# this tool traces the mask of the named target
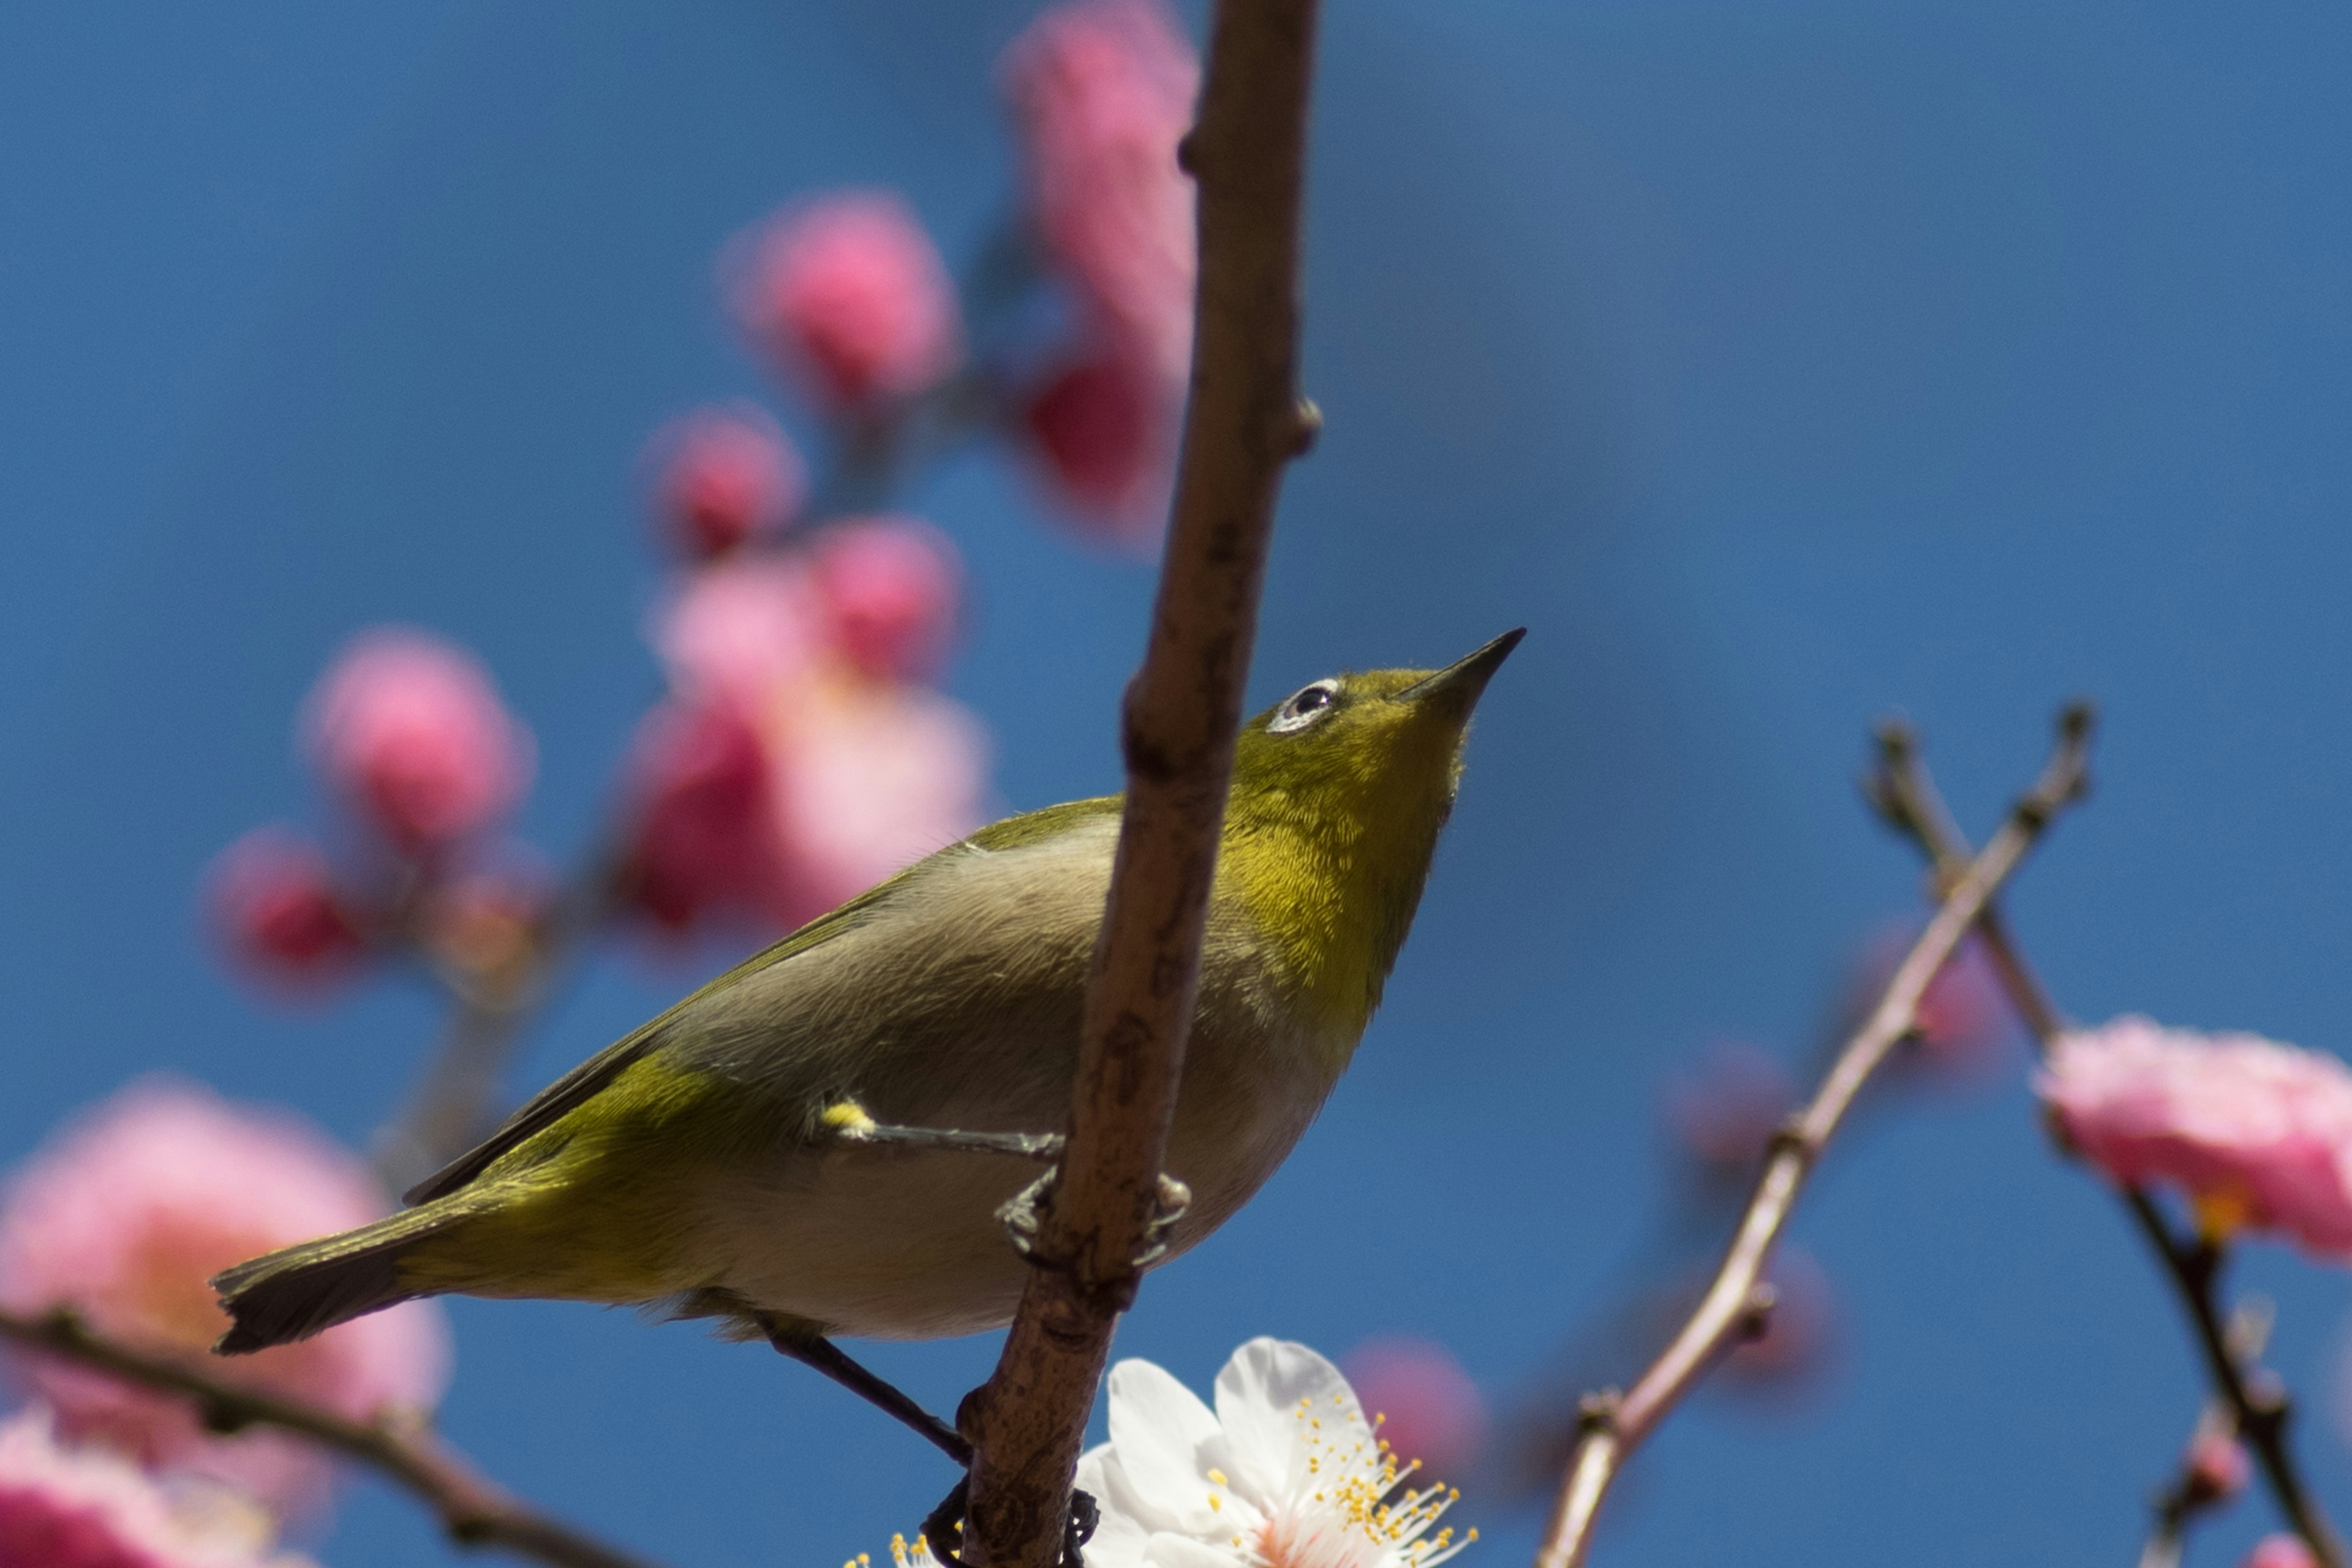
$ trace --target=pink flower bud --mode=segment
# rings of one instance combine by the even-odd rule
[[[2217,1500],[2233,1497],[2244,1489],[2251,1478],[2251,1459],[2242,1445],[2231,1434],[2217,1431],[2200,1431],[2192,1441],[2183,1466],[2193,1495]]]
[[[735,310],[745,329],[835,410],[854,410],[905,398],[930,388],[954,370],[961,356],[961,324],[953,286],[928,234],[902,197],[887,191],[845,191],[785,209],[731,247],[727,265]]]
[[[288,828],[271,826],[247,834],[218,856],[209,874],[206,901],[214,929],[232,961],[256,977],[300,993],[349,974],[368,945],[358,921],[343,902],[322,853]]]
[[[123,1458],[101,1449],[60,1445],[46,1411],[28,1409],[0,1424],[0,1568],[310,1568],[303,1559],[269,1551],[270,1522],[227,1496],[175,1498]]]
[[[1665,1104],[1667,1121],[1678,1142],[1702,1163],[1731,1176],[1752,1173],[1774,1132],[1796,1103],[1794,1087],[1786,1069],[1777,1058],[1747,1042],[1726,1040],[1709,1046],[1695,1069],[1677,1075],[1669,1086]]]
[[[1398,1337],[1368,1341],[1345,1359],[1342,1369],[1363,1410],[1377,1420],[1379,1436],[1388,1443],[1401,1468],[1417,1459],[1422,1467],[1413,1482],[1423,1486],[1438,1478],[1460,1478],[1470,1471],[1483,1446],[1489,1420],[1481,1392],[1445,1346],[1432,1341]]]
[[[21,1313],[70,1307],[104,1332],[151,1351],[200,1355],[229,1325],[206,1281],[219,1270],[268,1250],[369,1221],[387,1208],[362,1164],[289,1118],[229,1105],[194,1087],[151,1079],[135,1084],[56,1137],[12,1176],[0,1201],[0,1303]],[[320,1450],[298,1438],[259,1429],[225,1437],[205,1432],[187,1401],[120,1383],[80,1364],[26,1355],[17,1363],[33,1392],[57,1411],[62,1430],[79,1440],[98,1441],[149,1465],[234,1485],[282,1514],[322,1508],[332,1472]],[[320,1405],[354,1420],[429,1408],[446,1382],[448,1348],[441,1314],[431,1303],[410,1303],[340,1326],[310,1340],[215,1366],[215,1374]]]
[[[761,910],[775,899],[778,853],[767,805],[768,763],[761,735],[730,706],[672,703],[655,710],[640,731],[632,762],[634,823],[626,887],[632,901],[663,928],[682,931],[715,913],[746,914]]]
[[[739,557],[714,563],[689,574],[677,594],[656,616],[651,633],[676,690],[698,702],[729,705],[747,715],[764,711],[780,688],[808,680],[824,661],[832,637],[831,619],[801,560]]]
[[[2122,1184],[2166,1182],[2185,1192],[2213,1228],[2242,1226],[2286,1234],[2318,1257],[2352,1259],[2352,1070],[2336,1058],[2242,1034],[2211,1036],[2162,1028],[2145,1017],[2126,1016],[2099,1028],[2063,1036],[2034,1081],[2067,1144]]]
[[[2274,1533],[2264,1538],[2256,1544],[2243,1561],[2242,1568],[2319,1568],[2318,1560],[2308,1546],[2300,1537],[2284,1533]]]
[[[656,437],[651,448],[657,460],[656,510],[667,537],[689,555],[707,558],[732,551],[755,533],[783,526],[804,500],[805,466],[781,429],[763,412],[745,405],[726,409],[703,409],[677,422]]]
[[[533,759],[530,735],[506,712],[485,669],[473,656],[435,637],[404,628],[381,626],[352,639],[313,690],[307,706],[305,728],[310,753],[324,776],[350,805],[404,852],[427,854],[482,828],[514,803],[527,787]]]
[[[931,526],[910,518],[880,517],[841,523],[824,531],[813,551],[813,580],[829,617],[835,644],[862,671],[879,678],[911,679],[929,674],[938,668],[954,627],[961,571],[952,544]]]
[[[1739,1344],[1725,1359],[1722,1369],[1726,1384],[1736,1391],[1784,1396],[1808,1392],[1821,1383],[1832,1365],[1837,1326],[1836,1297],[1827,1275],[1810,1254],[1796,1247],[1783,1246],[1767,1270],[1776,1299],[1760,1335]]]
[[[1083,526],[1125,543],[1140,545],[1157,538],[1164,519],[1179,404],[1171,386],[1132,358],[1108,354],[1063,366],[1046,380],[1025,409],[1025,423],[1058,499]]]
[[[1045,12],[1007,50],[1000,69],[1021,142],[1029,204],[1045,247],[1086,301],[1102,335],[1124,346],[1158,378],[1181,387],[1188,365],[1192,326],[1195,198],[1192,184],[1177,164],[1177,145],[1191,125],[1199,82],[1198,58],[1168,9],[1158,0],[1076,0]]]

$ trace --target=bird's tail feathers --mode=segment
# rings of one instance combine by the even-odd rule
[[[217,1354],[242,1354],[307,1338],[345,1321],[431,1292],[403,1281],[400,1263],[413,1247],[471,1218],[469,1206],[444,1202],[398,1214],[367,1226],[268,1254],[229,1268],[211,1280],[234,1324],[214,1348]]]

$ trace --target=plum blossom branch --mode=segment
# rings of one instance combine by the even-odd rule
[[[654,1564],[614,1549],[509,1495],[475,1471],[465,1458],[424,1428],[352,1420],[324,1409],[226,1383],[177,1358],[143,1352],[95,1333],[69,1310],[37,1314],[0,1311],[0,1338],[45,1354],[66,1357],[148,1388],[186,1396],[196,1403],[207,1425],[226,1432],[258,1425],[293,1433],[373,1469],[410,1491],[436,1513],[451,1542],[465,1547],[490,1546],[561,1568],[655,1568]]]
[[[1988,845],[1946,889],[1938,910],[1893,973],[1876,1007],[1843,1046],[1815,1094],[1777,1133],[1762,1172],[1712,1283],[1680,1331],[1628,1392],[1591,1395],[1584,1402],[1582,1427],[1535,1561],[1537,1568],[1575,1568],[1585,1561],[1601,1506],[1622,1465],[1738,1336],[1758,1332],[1773,1305],[1762,1274],[1811,1171],[1868,1079],[1916,1026],[1923,994],[2057,814],[2084,792],[2091,718],[2088,708],[2077,706],[2062,714],[2053,756]]]
[[[1032,1258],[1037,1263],[994,1375],[966,1401],[958,1421],[973,1446],[966,1558],[1012,1568],[1046,1568],[1057,1559],[1079,1447],[1117,1317],[1133,1299],[1145,1237],[1160,1208],[1161,1164],[1195,997],[1200,949],[1282,470],[1312,442],[1319,416],[1297,393],[1299,235],[1317,0],[1221,0],[1213,16],[1200,119],[1178,153],[1199,184],[1197,331],[1171,528],[1145,658],[1121,715],[1129,795],[1087,1002],[1066,1155]]]
[[[2286,1439],[2293,1405],[2276,1375],[2234,1348],[2217,1298],[2225,1251],[2211,1240],[2182,1238],[2143,1188],[2127,1185],[2121,1191],[2126,1208],[2170,1280],[2187,1314],[2217,1397],[2228,1405],[2240,1437],[2252,1449],[2282,1515],[2325,1568],[2347,1568],[2352,1559],[2303,1479]],[[1881,731],[1882,764],[1871,785],[1873,802],[1891,824],[1915,840],[1942,880],[1969,860],[1966,840],[1954,826],[1907,729],[1892,723]],[[1988,907],[1979,924],[1980,940],[2021,1016],[2045,1054],[2063,1034],[2066,1024],[1993,908]]]
[[[2139,1568],[2179,1568],[2188,1527],[2198,1516],[2231,1500],[2245,1484],[2248,1463],[2239,1441],[2235,1413],[2225,1399],[2210,1396],[2200,1411],[2178,1469],[2156,1496],[2152,1528],[2139,1560]],[[2267,1343],[2273,1315],[2260,1298],[2241,1304],[2231,1314],[2227,1334],[2231,1353],[2242,1365],[2257,1363]]]

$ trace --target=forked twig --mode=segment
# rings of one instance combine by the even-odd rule
[[[1536,1558],[1537,1568],[1575,1568],[1585,1561],[1601,1505],[1624,1462],[1738,1337],[1754,1331],[1771,1307],[1762,1273],[1811,1171],[1863,1088],[1900,1041],[1916,1031],[1922,995],[2053,817],[2084,790],[2090,724],[2089,710],[2077,707],[2062,714],[2056,748],[2035,784],[2016,804],[2003,826],[1944,892],[1939,909],[1889,980],[1877,1005],[1841,1050],[1813,1098],[1776,1134],[1752,1194],[1712,1283],[1680,1331],[1628,1392],[1588,1397],[1580,1435]]]
[[[2302,1478],[2285,1439],[2293,1407],[2283,1387],[2250,1357],[2234,1352],[2217,1299],[2223,1256],[2218,1246],[2180,1237],[2145,1190],[2126,1185],[2121,1194],[2132,1219],[2164,1268],[2189,1318],[2215,1393],[2232,1411],[2239,1434],[2254,1454],[2283,1516],[2326,1568],[2348,1568],[2345,1546]],[[1872,785],[1873,801],[1891,824],[1912,838],[1927,856],[1939,879],[1969,862],[1967,842],[1953,825],[1907,728],[1890,724],[1881,730],[1882,765]],[[2045,1054],[2064,1032],[2065,1024],[1994,908],[1988,907],[1979,924],[1980,941],[2021,1016]]]

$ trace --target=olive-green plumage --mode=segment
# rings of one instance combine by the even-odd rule
[[[1110,795],[1006,818],[931,856],[730,971],[557,1081],[486,1142],[408,1194],[415,1207],[374,1225],[247,1261],[215,1280],[235,1323],[221,1350],[258,1350],[413,1297],[448,1292],[641,1304],[688,1314],[765,1315],[826,1333],[914,1339],[976,1331],[1010,1320],[1026,1273],[993,1215],[1035,1172],[1009,1155],[859,1143],[838,1135],[824,1112],[848,1101],[884,1123],[976,1131],[1047,1131],[1066,1120],[1087,975],[1110,873],[1121,801]],[[1169,1255],[1197,1243],[1252,1194],[1292,1148],[1347,1066],[1405,936],[1455,789],[1470,710],[1519,634],[1512,633],[1444,671],[1381,670],[1319,680],[1251,721],[1240,735],[1203,950],[1200,998],[1171,1133],[1169,1167],[1194,1194]]]

